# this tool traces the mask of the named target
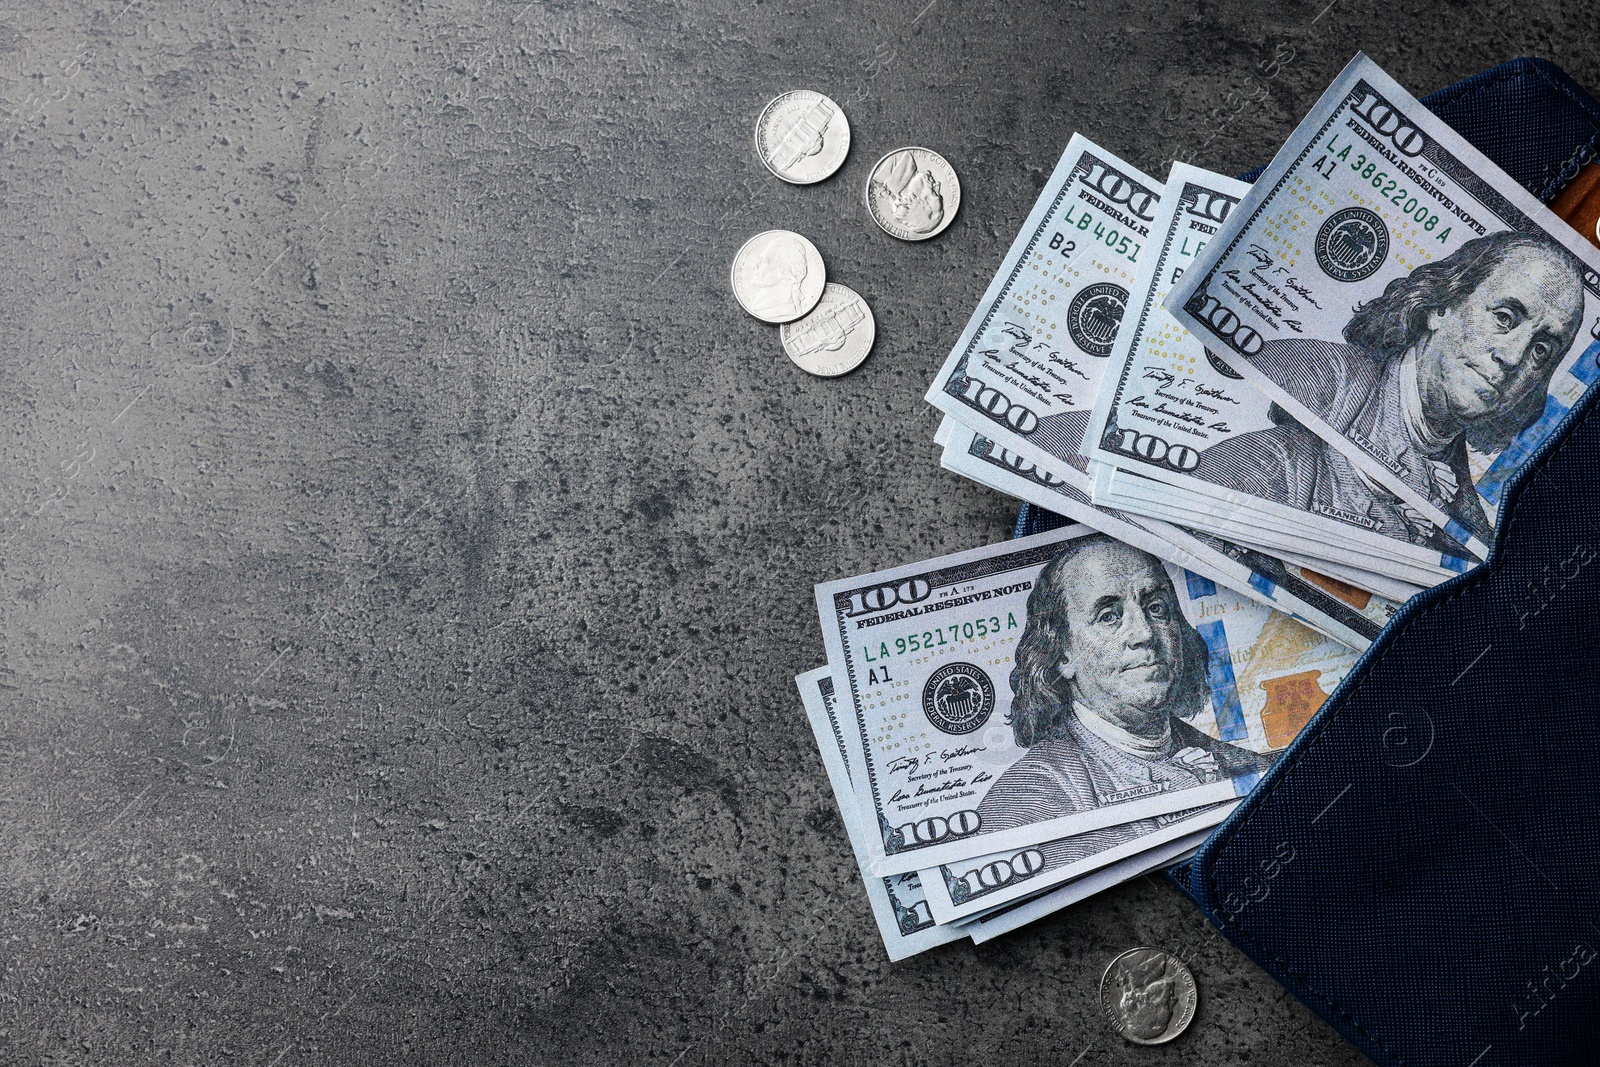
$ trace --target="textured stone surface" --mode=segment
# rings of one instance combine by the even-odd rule
[[[955,945],[895,966],[884,960],[790,678],[820,661],[812,582],[1004,537],[1014,506],[938,470],[923,391],[1074,128],[1158,174],[1174,154],[1234,173],[1263,160],[1357,47],[1421,94],[1518,54],[1546,55],[1600,87],[1588,0],[1275,6],[871,0],[866,3],[254,3],[111,3],[11,6],[0,17],[0,167],[3,618],[0,1062],[23,1064],[704,1064],[1241,1063],[1354,1064],[1358,1056],[1224,942],[1166,885],[1142,879],[984,948]],[[877,313],[878,348],[861,371],[835,382],[806,378],[727,291],[727,264],[747,235],[775,225],[803,231]],[[1109,1035],[1094,1015],[1096,981],[1112,955],[1139,942],[1185,950],[1202,989],[1198,1020],[1175,1046],[1138,1050]],[[853,155],[830,182],[800,189],[770,178],[751,151],[752,120],[770,95],[800,85],[830,92],[854,123]],[[925,245],[894,242],[866,218],[860,187],[878,155],[909,142],[940,150],[961,173],[966,201],[951,230]]]

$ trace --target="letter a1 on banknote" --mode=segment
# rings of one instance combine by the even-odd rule
[[[1326,91],[1167,299],[1166,307],[1212,351],[1288,413],[1279,425],[1217,444],[1200,455],[1197,476],[1296,507],[1357,521],[1447,551],[1453,541],[1482,556],[1504,483],[1599,373],[1600,253],[1361,54]]]
[[[835,679],[858,814],[876,875],[886,876],[1048,841],[1243,796],[1356,659],[1357,653],[1290,618],[1087,527],[1073,527],[816,587],[816,600]]]

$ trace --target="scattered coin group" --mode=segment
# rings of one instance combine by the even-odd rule
[[[822,256],[808,239],[788,230],[768,230],[751,237],[735,256],[730,273],[732,289],[741,306],[755,318],[778,325],[784,350],[795,364],[812,375],[828,377],[844,375],[864,362],[875,340],[875,320],[867,303],[853,289],[827,280]],[[755,147],[762,164],[780,180],[801,186],[823,181],[838,171],[848,154],[852,134],[843,109],[827,96],[807,89],[781,94],[766,105],[755,124]],[[868,214],[881,229],[900,240],[921,242],[946,230],[961,204],[960,183],[951,165],[935,151],[913,145],[887,153],[871,170],[863,195]]]

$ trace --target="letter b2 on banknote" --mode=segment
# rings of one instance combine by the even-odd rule
[[[1129,297],[1129,288],[1162,192],[1159,183],[1075,133],[1000,267],[925,397],[933,406],[1038,463],[1048,463],[1058,471],[1087,469],[1078,447]]]

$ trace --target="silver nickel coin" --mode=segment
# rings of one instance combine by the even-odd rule
[[[731,286],[736,297],[747,312],[765,322],[779,324],[799,319],[815,308],[822,296],[826,282],[824,262],[816,247],[801,235],[785,230],[769,230],[755,235],[746,242],[735,256],[731,269]]]
[[[809,374],[826,377],[840,376],[853,370],[865,360],[875,340],[875,319],[866,302],[853,290],[841,284],[829,282],[817,307],[802,319],[782,326],[780,335],[786,353],[794,363]]]
[[[846,115],[833,100],[823,94],[807,90],[797,90],[782,94],[768,103],[759,116],[755,132],[756,150],[763,164],[775,175],[786,182],[803,185],[822,181],[836,172],[843,163],[850,147],[851,131]]]
[[[949,226],[960,206],[962,189],[954,170],[942,156],[928,149],[914,146],[895,150],[884,156],[872,169],[865,191],[866,206],[872,218],[884,231],[901,240],[916,241],[932,238]]]
[[[1183,1032],[1193,1019],[1197,1004],[1197,988],[1191,972],[1177,957],[1160,949],[1142,947],[1127,950],[1112,961],[1102,977],[1100,989],[1101,1009],[1117,1032],[1135,1044],[1152,1045],[1168,1042]]]

